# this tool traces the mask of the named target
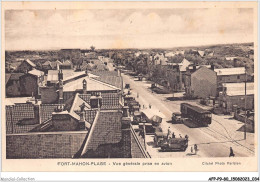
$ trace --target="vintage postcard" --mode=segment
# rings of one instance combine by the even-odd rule
[[[257,38],[257,2],[2,2],[2,84],[2,121],[2,171],[188,171],[257,171],[258,151],[257,93],[258,89],[257,50],[258,45]]]

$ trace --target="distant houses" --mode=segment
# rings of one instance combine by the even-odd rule
[[[47,61],[42,64],[42,68],[44,71],[51,70],[58,70],[61,64],[62,66],[62,63],[58,60],[52,62],[51,61]]]
[[[152,61],[153,65],[167,65],[167,57],[166,59],[163,53],[158,53],[150,57],[151,61]]]
[[[18,65],[16,69],[11,73],[6,74],[6,97],[15,97],[30,96],[34,95],[35,96],[40,97],[39,86],[46,83],[50,84],[54,81],[49,78],[56,76],[52,75],[57,70],[63,70],[66,72],[65,70],[72,70],[68,72],[75,72],[74,70],[78,71],[95,70],[103,71],[108,70],[107,66],[104,61],[109,59],[103,56],[98,59],[95,53],[95,59],[90,59],[88,64],[88,61],[82,61],[82,64],[77,65],[73,65],[73,63],[69,60],[58,61],[60,60],[53,61],[47,60],[41,64],[41,63],[37,62],[37,65],[28,59],[22,61],[20,65]],[[60,53],[64,53],[65,55],[68,53],[78,54],[78,50],[65,49],[60,51]],[[28,85],[31,80],[31,86]],[[51,72],[52,69],[54,72]],[[10,69],[10,63],[9,66]]]
[[[29,71],[26,73],[16,73],[6,74],[9,76],[6,76],[7,80],[6,81],[6,96],[9,97],[19,97],[30,96],[39,97],[40,95],[39,86],[43,84],[44,80],[44,73],[41,71],[34,69],[30,71]]]
[[[33,62],[28,59],[24,60],[17,68],[17,71],[20,72],[25,73],[35,68],[36,68],[36,66]]]
[[[181,62],[177,62],[171,63],[173,62],[167,62],[168,69],[169,67],[173,72],[177,73],[177,78],[178,76],[177,82],[178,80],[179,84],[176,88],[179,88],[174,90],[184,90],[185,86],[185,78],[186,80],[185,76],[187,69],[187,67],[192,63],[188,61],[188,60],[184,58]]]
[[[44,72],[34,69],[28,72],[28,73],[23,75],[19,78],[20,82],[20,92],[21,96],[32,96],[38,98],[40,97],[40,93],[39,86],[43,85],[44,79]]]
[[[65,61],[61,64],[59,65],[59,69],[73,69],[73,63],[72,65],[71,61],[67,60]]]
[[[9,97],[19,97],[21,95],[20,90],[20,77],[25,74],[23,73],[9,73],[11,74],[6,74],[5,77],[6,81],[5,82],[6,92],[6,96]]]

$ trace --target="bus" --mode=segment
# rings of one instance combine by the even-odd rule
[[[210,111],[205,110],[197,106],[192,105],[187,103],[181,103],[181,111],[182,117],[188,118],[190,122],[196,126],[202,127],[206,127],[210,124],[211,124],[212,119],[212,115]]]

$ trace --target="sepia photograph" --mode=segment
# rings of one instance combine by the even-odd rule
[[[2,7],[2,84],[2,115],[2,148],[3,168],[11,170],[10,163],[45,162],[41,167],[50,162],[54,162],[51,170],[45,165],[45,170],[50,171],[68,161],[68,170],[72,170],[78,161],[86,162],[84,170],[96,165],[107,170],[112,166],[121,165],[120,160],[129,162],[132,168],[139,167],[144,171],[144,164],[150,166],[149,162],[163,160],[160,165],[172,166],[166,171],[185,170],[197,171],[201,167],[211,166],[210,170],[225,171],[221,166],[244,170],[256,171],[258,154],[257,125],[257,47],[257,4],[252,2],[210,3],[195,2],[191,3],[171,2],[80,2],[62,2],[58,4],[53,2],[22,2],[14,4],[5,2]],[[131,163],[146,159],[141,165]],[[15,170],[22,170],[23,166],[16,166]],[[189,165],[198,161],[198,167]],[[162,166],[153,166],[157,171]],[[183,162],[183,167],[178,166]]]

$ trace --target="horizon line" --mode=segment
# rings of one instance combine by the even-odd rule
[[[135,49],[145,50],[148,49],[168,49],[181,48],[198,47],[211,46],[222,45],[239,44],[254,44],[254,42],[235,42],[233,43],[226,43],[212,44],[196,45],[180,46],[160,48],[159,47],[141,48],[106,48],[94,49],[97,50],[118,50]],[[25,49],[7,50],[7,49],[4,51],[54,51],[64,49],[74,49],[87,50],[89,49],[90,51],[90,48],[77,48],[79,47],[72,48],[61,47],[57,48],[43,49]]]

